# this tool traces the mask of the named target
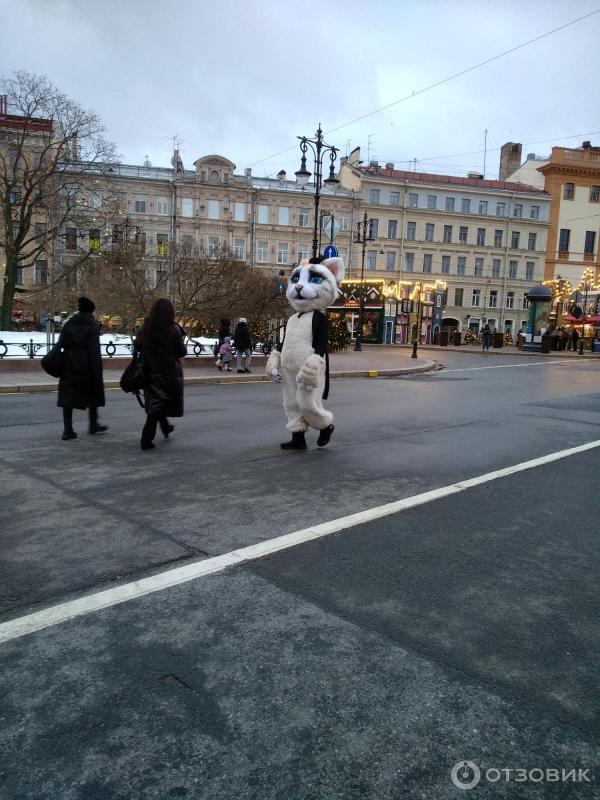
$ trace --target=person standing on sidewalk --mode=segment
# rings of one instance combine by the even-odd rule
[[[182,329],[176,324],[174,307],[168,299],[162,298],[155,301],[136,339],[134,347],[142,356],[145,376],[144,388],[146,420],[141,437],[141,450],[147,450],[155,448],[154,441],[158,424],[165,438],[175,429],[169,422],[168,417],[183,417],[183,372],[179,359],[185,356],[187,352],[184,342]]]
[[[490,324],[486,324],[482,330],[482,351],[489,351],[491,340],[491,329],[489,325]]]
[[[252,345],[250,331],[246,318],[241,317],[235,329],[233,339],[236,350],[237,368],[237,373],[249,373],[252,371],[249,368],[251,363]]]
[[[64,430],[62,440],[72,440],[78,437],[73,428],[73,409],[88,409],[89,419],[88,433],[92,435],[105,432],[109,427],[98,423],[98,407],[105,405],[102,362],[99,338],[99,327],[93,315],[95,304],[87,297],[79,297],[78,302],[78,311],[64,325],[58,341],[58,346],[64,349],[64,376],[59,379],[57,405],[63,409]]]

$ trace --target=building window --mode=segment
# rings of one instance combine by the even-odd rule
[[[23,277],[23,273],[24,267],[19,263],[16,268],[16,270],[15,281],[17,285],[22,285],[24,282]]]
[[[257,263],[267,263],[268,259],[268,241],[257,241]]]
[[[498,306],[498,291],[496,290],[491,290],[489,296],[489,308],[497,308]]]
[[[246,204],[242,202],[234,202],[234,221],[244,222],[246,219]]]
[[[397,236],[397,220],[388,220],[388,239],[395,239]]]
[[[513,217],[518,218],[522,218],[523,205],[521,204],[514,204],[513,211]]]
[[[406,237],[408,241],[414,241],[416,237],[416,222],[408,222],[407,225],[407,237]]]
[[[536,205],[532,205],[530,208],[530,218],[535,220],[539,219],[539,213],[540,207]]]
[[[414,253],[410,252],[405,252],[405,272],[414,272]]]
[[[392,206],[399,206],[400,202],[400,194],[399,192],[391,191],[389,197],[389,204]]]
[[[418,194],[416,193],[409,193],[408,198],[408,203],[409,207],[418,207]]]
[[[471,203],[470,199],[464,198],[461,201],[461,212],[464,213],[470,213],[470,203]]]
[[[304,246],[298,249],[298,263],[300,263],[305,260],[308,259],[308,254],[309,252],[308,247]],[[341,251],[339,251],[340,256],[341,258]]]
[[[452,258],[448,255],[443,255],[441,259],[441,270],[442,274],[449,274],[450,272],[450,258]]]
[[[477,257],[475,260],[475,269],[474,273],[475,277],[482,277],[483,275],[483,267],[484,259],[481,257]]]
[[[497,247],[502,247],[503,232],[500,228],[495,230],[494,239],[494,246]]]
[[[43,260],[39,260],[35,262],[35,266],[34,281],[36,285],[43,285],[47,284],[47,261]]]
[[[395,271],[396,259],[396,251],[387,251],[386,256],[386,270],[391,271]]]
[[[375,270],[376,268],[376,264],[377,250],[367,250],[367,268]]]
[[[170,212],[170,203],[168,198],[157,198],[156,205],[156,213],[159,215],[168,216]]]
[[[590,191],[590,202],[600,202],[600,185],[592,185]]]
[[[466,256],[457,256],[457,275],[464,276],[466,271]]]
[[[468,231],[468,227],[464,226],[460,226],[459,231],[459,243],[466,244],[467,242]]]
[[[423,273],[432,273],[432,264],[433,258],[432,254],[424,254],[423,261]]]
[[[181,216],[191,218],[193,215],[193,200],[190,198],[182,198],[181,203]]]
[[[512,231],[511,236],[511,248],[514,249],[518,249],[519,247],[520,236],[520,232],[516,231]]]
[[[501,269],[501,260],[499,259],[493,259],[492,264],[492,278],[498,278],[500,277]]]
[[[496,207],[496,216],[501,216],[501,217],[505,216],[506,203],[502,202],[497,202]]]
[[[431,210],[435,210],[437,207],[437,197],[434,195],[428,195],[427,198],[427,208]]]
[[[481,291],[480,289],[473,289],[472,292],[472,307],[480,307]]]
[[[245,239],[234,239],[234,254],[235,258],[241,261],[245,260]]]
[[[445,210],[451,212],[455,211],[455,198],[453,197],[446,197],[445,202]]]
[[[277,264],[287,264],[289,256],[289,246],[287,242],[278,242],[277,249]]]
[[[77,248],[77,228],[66,228],[65,233],[65,250],[70,251],[75,251]]]
[[[515,260],[510,260],[509,263],[509,273],[508,275],[509,279],[516,279],[517,277],[518,262]]]
[[[208,256],[211,258],[216,258],[219,256],[220,244],[219,239],[215,237],[210,237],[208,240]]]
[[[308,228],[310,224],[310,212],[308,208],[304,208],[299,209],[298,222],[299,227]]]
[[[570,200],[574,199],[574,183],[572,183],[566,182],[564,188],[564,199],[568,199]]]
[[[186,234],[182,236],[181,242],[181,246],[182,254],[188,257],[192,255],[194,240],[193,235]]]
[[[536,233],[529,233],[528,236],[528,250],[533,251],[535,251],[536,247],[536,243],[537,235]]]
[[[451,243],[452,241],[452,226],[450,225],[444,225],[443,236],[443,242],[446,243]]]
[[[425,241],[433,242],[434,238],[434,224],[430,223],[426,223],[425,230]]]
[[[347,231],[348,227],[349,221],[347,216],[339,216],[338,215],[337,220],[340,225],[340,230],[343,231]]]
[[[568,253],[569,249],[570,235],[570,229],[560,229],[559,240],[559,253]]]
[[[259,224],[268,224],[269,220],[269,207],[266,205],[257,205],[257,220]]]
[[[208,200],[208,218],[213,219],[220,219],[220,200]]]
[[[531,281],[534,279],[534,266],[535,266],[534,262],[526,262],[526,280]]]
[[[508,293],[507,291],[506,304],[506,308],[509,309],[514,309],[515,292],[509,291]]]
[[[371,219],[370,224],[370,233],[373,238],[377,238],[378,236],[378,224],[379,220],[377,219]]]
[[[522,306],[523,310],[527,310],[529,307],[529,301],[527,296],[526,295],[523,297]]]
[[[278,207],[278,225],[289,225],[289,207]]]
[[[134,207],[135,213],[146,213],[146,201],[141,199],[136,199],[134,202]]]
[[[463,288],[455,288],[454,293],[454,305],[458,307],[462,307],[463,303],[463,292],[464,292]]]
[[[164,256],[168,255],[168,234],[157,234],[157,256]],[[218,240],[213,240],[217,241],[218,244]]]
[[[380,190],[375,189],[371,189],[370,191],[369,202],[374,204],[378,204],[380,201]]]
[[[100,194],[95,192],[90,192],[88,198],[88,204],[90,208],[95,209],[100,209],[102,204],[102,200]]]
[[[486,229],[484,228],[478,228],[477,231],[477,246],[485,246]]]
[[[479,213],[482,214],[487,214],[488,212],[488,201],[486,200],[480,200],[479,203]]]
[[[585,237],[584,254],[589,255],[593,255],[595,246],[596,231],[586,231]]]
[[[100,229],[89,229],[89,252],[99,252],[101,247],[100,234]]]

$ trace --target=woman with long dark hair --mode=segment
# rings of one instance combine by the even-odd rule
[[[165,439],[175,428],[169,422],[168,417],[183,417],[183,372],[179,359],[187,354],[182,328],[176,324],[174,308],[169,300],[165,298],[156,300],[135,341],[135,350],[142,354],[145,377],[145,410],[147,415],[141,438],[141,450],[154,449],[153,441],[159,424]]]

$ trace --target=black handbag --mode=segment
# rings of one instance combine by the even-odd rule
[[[123,373],[120,380],[120,388],[126,393],[138,393],[144,388],[145,378],[143,359],[139,353],[134,353],[132,360],[126,368]]]
[[[65,366],[64,349],[60,341],[53,345],[53,346],[50,350],[41,360],[41,365],[45,372],[55,378],[60,378],[64,376],[65,372]]]

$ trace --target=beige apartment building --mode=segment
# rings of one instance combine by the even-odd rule
[[[527,319],[527,290],[543,279],[550,201],[548,194],[537,188],[517,183],[484,179],[471,172],[466,178],[396,170],[390,162],[383,167],[375,162],[363,167],[358,148],[341,164],[340,179],[343,186],[357,194],[373,224],[374,240],[366,252],[365,274],[370,278],[383,278],[389,281],[444,281],[447,286],[447,300],[443,322],[444,327],[480,330],[485,321],[498,331],[517,332]]]

